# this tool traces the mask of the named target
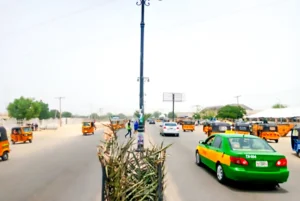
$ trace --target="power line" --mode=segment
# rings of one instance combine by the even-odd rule
[[[74,15],[80,14],[96,8],[97,7],[101,7],[118,0],[112,0],[108,1],[108,0],[107,1],[97,4],[92,5],[81,9],[76,10],[66,14],[55,17],[52,18],[38,23],[33,25],[26,28],[22,28],[16,31],[13,31],[7,34],[6,37],[11,37],[9,36],[21,34],[27,31],[47,25],[53,23],[62,19],[65,19]]]

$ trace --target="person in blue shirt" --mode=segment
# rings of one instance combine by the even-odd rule
[[[134,126],[134,133],[136,133],[138,129],[139,124],[138,121],[135,121]]]

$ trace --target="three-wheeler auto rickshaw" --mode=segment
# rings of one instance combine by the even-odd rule
[[[234,124],[234,129],[233,127],[234,133],[239,134],[249,134],[251,133],[250,128],[250,124],[242,122],[238,122]]]
[[[111,119],[111,125],[113,129],[114,130],[118,130],[119,129],[119,125],[118,120]]]
[[[82,131],[83,135],[94,134],[95,130],[96,126],[95,128],[95,123],[92,121],[84,121],[82,124]]]
[[[33,139],[33,132],[31,128],[31,127],[26,126],[23,126],[19,127],[13,127],[11,130],[11,142],[14,144],[18,142],[21,142],[26,143],[28,141],[30,143],[32,143]]]
[[[182,129],[184,132],[189,131],[193,132],[195,129],[195,122],[190,120],[184,120],[182,123]]]
[[[277,143],[278,143],[280,136],[278,132],[278,128],[276,124],[274,123],[254,123],[252,126],[252,134],[257,136],[263,139],[268,140],[273,140]]]
[[[7,133],[5,128],[1,126],[0,129],[0,159],[3,161],[5,161],[9,159],[10,146],[9,143]]]
[[[291,137],[291,144],[293,151],[295,151],[298,157],[300,158],[300,127],[296,127],[292,130]]]
[[[281,137],[284,137],[294,128],[294,124],[290,123],[277,123],[278,132]]]
[[[206,123],[203,127],[203,131],[208,135],[208,137],[214,134],[219,133],[226,133],[226,131],[231,131],[231,125],[229,123],[221,122],[208,122],[210,123]]]

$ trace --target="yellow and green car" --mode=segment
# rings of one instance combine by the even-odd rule
[[[258,137],[250,135],[224,134],[216,134],[209,137],[204,141],[200,141],[195,151],[196,163],[198,166],[204,165],[216,172],[216,178],[220,183],[224,183],[228,180],[241,181],[245,181],[261,183],[276,186],[280,183],[283,183],[287,181],[289,176],[289,171],[287,167],[287,160],[285,156],[277,152],[264,140]]]

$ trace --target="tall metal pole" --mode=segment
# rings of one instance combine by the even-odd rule
[[[61,100],[65,98],[66,97],[57,97],[58,100],[59,98],[59,103],[60,117],[60,128],[62,125],[62,115],[61,104]]]
[[[239,105],[239,97],[241,97],[241,95],[237,96],[234,97],[237,99],[237,105]]]
[[[141,31],[140,46],[140,78],[139,76],[140,88],[139,98],[140,118],[138,132],[138,146],[137,151],[143,151],[144,149],[144,134],[145,130],[144,111],[144,64],[144,30],[145,24],[144,20],[145,10],[145,6],[149,6],[150,4],[149,0],[138,0],[138,3],[137,1],[136,5],[141,6],[141,18],[140,27]]]
[[[175,117],[173,116],[175,116],[174,109],[175,98],[175,94],[173,92],[172,97],[172,111],[173,123],[175,121]]]

